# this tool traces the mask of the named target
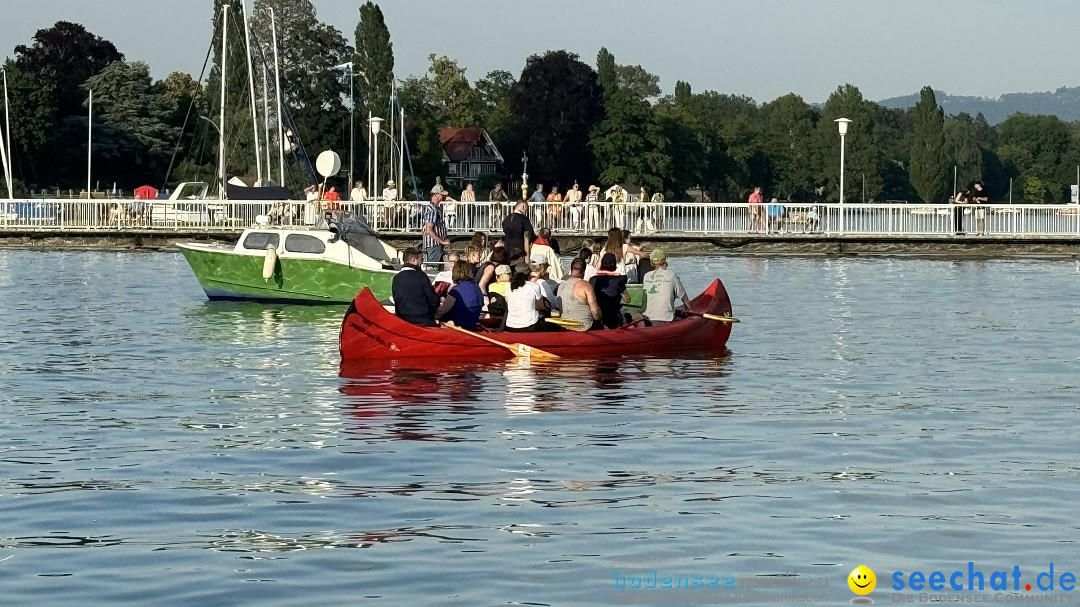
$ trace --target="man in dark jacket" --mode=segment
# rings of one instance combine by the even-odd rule
[[[392,283],[392,294],[397,316],[411,323],[424,326],[436,326],[435,313],[439,305],[439,300],[428,277],[420,268],[421,254],[418,249],[410,248],[403,252],[403,267],[394,277]]]

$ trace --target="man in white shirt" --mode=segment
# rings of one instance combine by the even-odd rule
[[[398,191],[395,182],[392,180],[388,180],[386,184],[386,188],[384,188],[382,196],[384,200],[391,201],[397,200],[398,196]]]

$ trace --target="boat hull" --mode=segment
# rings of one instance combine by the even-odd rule
[[[371,292],[365,289],[358,294],[343,319],[339,341],[339,349],[343,360],[401,359],[419,357],[464,359],[505,359],[514,356],[510,349],[445,327],[421,327],[404,321],[383,309]],[[483,336],[505,343],[521,343],[547,351],[562,357],[588,358],[639,353],[686,352],[723,352],[732,327],[729,323],[694,316],[663,326],[653,327],[635,326],[613,330],[578,332],[569,331],[526,333],[484,332]],[[700,295],[691,302],[691,311],[730,316],[731,303],[722,283],[717,279]]]
[[[263,279],[264,256],[238,253],[227,249],[211,250],[204,247],[188,247],[181,244],[180,249],[208,298],[212,300],[234,300],[310,304],[347,304],[354,299],[359,289],[366,287],[380,300],[390,297],[394,271],[381,271],[349,266],[326,259],[278,257],[272,277]]]

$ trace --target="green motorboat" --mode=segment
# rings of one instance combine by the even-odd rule
[[[347,231],[333,222],[328,229],[259,227],[246,229],[234,246],[204,243],[178,243],[179,247],[209,299],[312,304],[349,304],[363,287],[368,287],[380,299],[390,298],[392,278],[401,267],[399,251],[381,240],[363,225]]]

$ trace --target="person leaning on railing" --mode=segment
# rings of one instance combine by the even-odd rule
[[[975,219],[977,233],[984,236],[986,232],[985,225],[986,210],[985,206],[988,202],[988,196],[984,184],[980,181],[976,181],[971,185],[970,196],[970,203],[976,206],[973,212]]]

